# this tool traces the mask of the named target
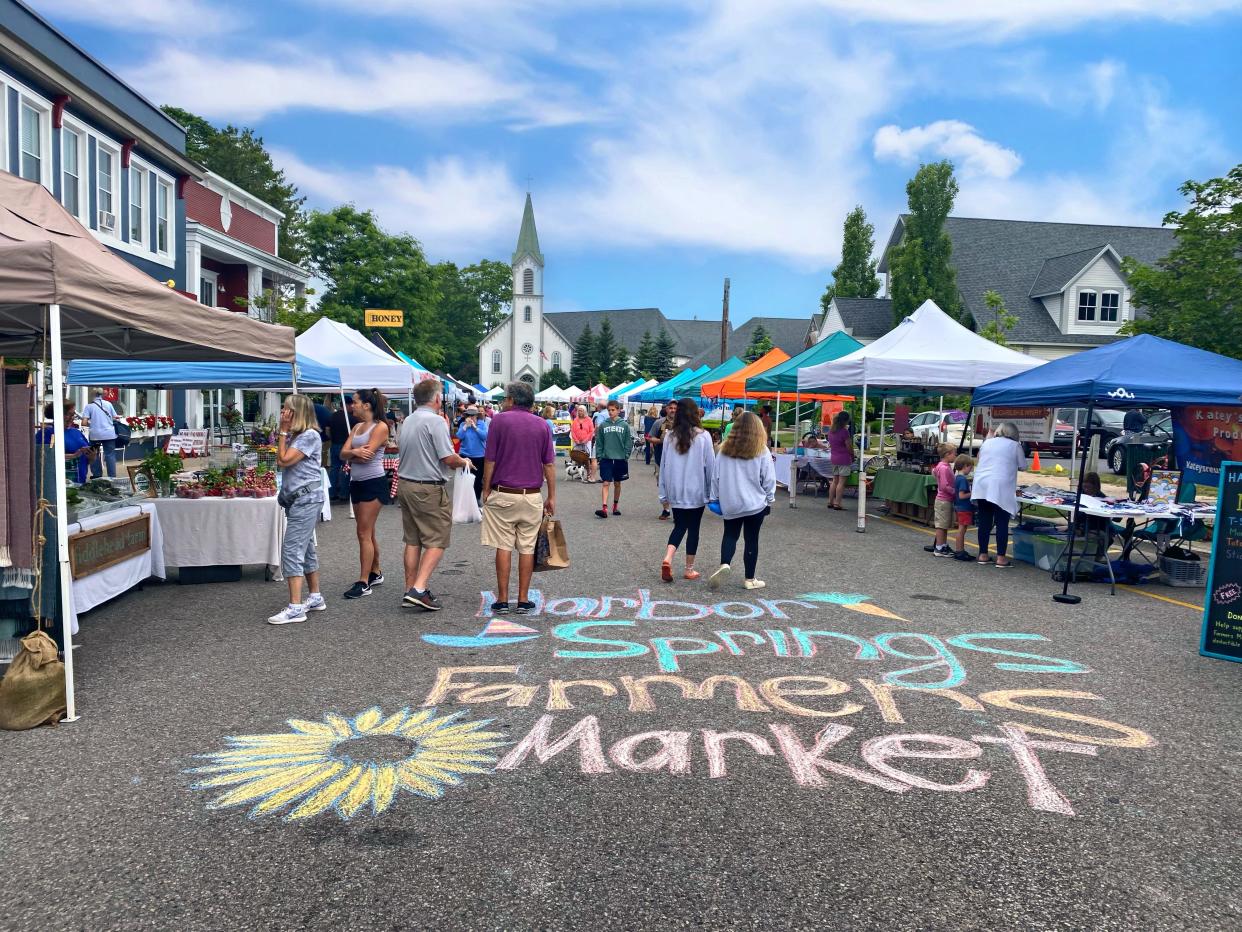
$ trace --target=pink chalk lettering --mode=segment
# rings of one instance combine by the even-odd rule
[[[609,751],[610,757],[617,766],[630,772],[654,772],[664,769],[675,775],[685,775],[690,773],[691,758],[689,744],[689,733],[682,731],[652,731],[632,735],[613,744]],[[643,761],[635,760],[635,753],[640,745],[650,741],[660,742],[661,747]]]
[[[532,751],[541,764],[575,744],[579,746],[580,771],[585,774],[602,774],[611,772],[604,757],[597,716],[586,716],[563,735],[551,743],[548,741],[554,718],[551,714],[540,717],[532,729],[497,765],[496,770],[515,770]]]
[[[1020,727],[1006,724],[997,726],[1007,736],[1003,738],[992,736],[972,736],[973,742],[1003,745],[1012,752],[1019,771],[1026,782],[1028,803],[1033,809],[1074,816],[1074,811],[1069,801],[1048,778],[1036,750],[1044,750],[1093,756],[1097,756],[1097,748],[1093,745],[1059,741],[1030,740]]]
[[[709,770],[709,778],[720,778],[728,775],[725,761],[725,743],[732,740],[746,742],[759,756],[774,756],[774,752],[769,742],[755,734],[741,731],[721,732],[704,729],[702,733]]]
[[[968,769],[960,782],[952,784],[939,783],[897,768],[888,763],[889,759],[900,758],[943,760],[966,760],[980,757],[983,749],[971,742],[951,737],[926,734],[899,734],[870,739],[863,744],[860,755],[874,770],[916,788],[942,792],[966,792],[979,789],[986,785],[991,775],[988,771]],[[921,749],[909,746],[914,741],[936,746],[929,749]]]
[[[896,793],[905,793],[911,788],[908,784],[833,761],[822,759],[822,755],[855,730],[849,726],[831,724],[824,727],[818,734],[815,744],[807,749],[791,725],[772,723],[768,727],[775,736],[794,778],[799,785],[819,787],[826,784],[821,771],[872,785]]]

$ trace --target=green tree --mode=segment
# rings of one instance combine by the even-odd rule
[[[261,138],[252,129],[233,126],[216,127],[203,118],[180,108],[164,105],[162,111],[186,129],[186,152],[189,157],[200,162],[210,170],[281,211],[286,216],[281,223],[278,251],[280,257],[299,264],[306,255],[303,233],[305,197],[300,195],[297,188],[273,162]]]
[[[596,361],[596,340],[589,323],[579,336],[574,349],[570,372],[570,382],[582,389],[587,389],[594,384],[593,377],[598,367]]]
[[[668,380],[674,373],[673,359],[676,354],[676,343],[662,326],[655,343],[652,366],[650,377],[662,381]]]
[[[943,225],[953,206],[958,190],[951,161],[923,164],[906,186],[909,212],[905,217],[902,240],[890,251],[889,260],[894,324],[899,323],[929,298],[951,316],[958,317],[960,308],[955,271],[950,262],[952,245]]]
[[[1147,314],[1131,321],[1122,328],[1125,333],[1147,333],[1236,358],[1242,358],[1242,163],[1223,176],[1203,182],[1187,181],[1178,190],[1191,201],[1186,210],[1169,212],[1164,218],[1164,224],[1176,226],[1176,244],[1170,253],[1151,267],[1128,257],[1121,266],[1132,291],[1132,302]]]
[[[610,386],[614,388],[632,381],[633,359],[627,350],[623,347],[618,347],[617,351],[614,356],[613,364],[608,371],[608,377],[605,381]]]
[[[980,336],[1002,346],[1008,346],[1007,334],[1014,328],[1019,318],[1008,310],[1001,295],[993,289],[984,293],[984,300],[986,305],[992,313],[992,318],[979,331]]]
[[[512,268],[501,261],[485,259],[461,269],[462,280],[475,296],[482,309],[482,327],[485,334],[490,332],[509,315],[513,290]]]
[[[652,378],[651,373],[654,366],[656,345],[649,330],[645,330],[634,360],[634,367],[636,371],[635,377],[641,376],[645,379]]]
[[[751,338],[744,355],[746,361],[751,362],[760,358],[774,348],[770,336],[762,324],[757,324],[752,331]]]
[[[345,204],[331,211],[311,213],[305,226],[308,266],[327,285],[317,309],[321,315],[340,321],[360,331],[364,329],[364,311],[371,308],[398,309],[404,311],[404,326],[384,333],[391,346],[407,353],[429,368],[442,368],[451,336],[440,312],[440,276],[426,261],[422,248],[412,236],[387,234],[378,226],[372,213]]]
[[[564,388],[568,387],[570,382],[565,372],[559,366],[555,366],[545,370],[540,378],[539,387],[539,392],[554,386]]]
[[[601,324],[599,332],[595,339],[593,371],[597,373],[596,381],[607,381],[607,376],[615,364],[618,351],[620,347],[617,341],[609,318],[605,316]],[[603,376],[599,377],[600,372]],[[584,388],[589,386],[580,386]]]
[[[474,381],[478,372],[478,344],[489,330],[485,325],[485,312],[464,271],[449,261],[432,266],[438,294],[436,309],[437,322],[443,335],[443,355],[440,365],[447,371],[464,380]]]
[[[833,280],[821,298],[821,308],[826,314],[833,297],[868,298],[877,296],[882,283],[876,274],[877,262],[872,256],[874,249],[874,226],[867,221],[863,207],[859,204],[845,217],[841,261],[832,271]]]

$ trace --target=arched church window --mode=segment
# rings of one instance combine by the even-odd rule
[[[558,351],[554,351],[551,356],[551,363],[554,368],[561,368],[562,360],[562,354]]]
[[[524,307],[523,316],[523,320],[528,323],[532,321],[532,307],[528,305]]]
[[[502,369],[502,355],[500,350],[492,350],[492,371],[495,375],[501,373]]]
[[[534,276],[533,269],[528,268],[523,271],[523,294],[533,294],[534,280]]]
[[[535,382],[534,376],[529,373],[526,373],[521,376],[521,381],[531,384]]]

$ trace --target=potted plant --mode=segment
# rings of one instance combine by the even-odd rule
[[[151,481],[152,498],[158,486],[159,493],[167,495],[172,476],[183,470],[183,463],[181,457],[175,454],[169,454],[160,449],[156,449],[146,456],[139,465],[140,470],[146,473]]]

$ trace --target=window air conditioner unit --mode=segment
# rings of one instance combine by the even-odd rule
[[[104,211],[99,211],[98,218],[98,225],[100,230],[109,233],[115,232],[116,224],[116,214]]]

